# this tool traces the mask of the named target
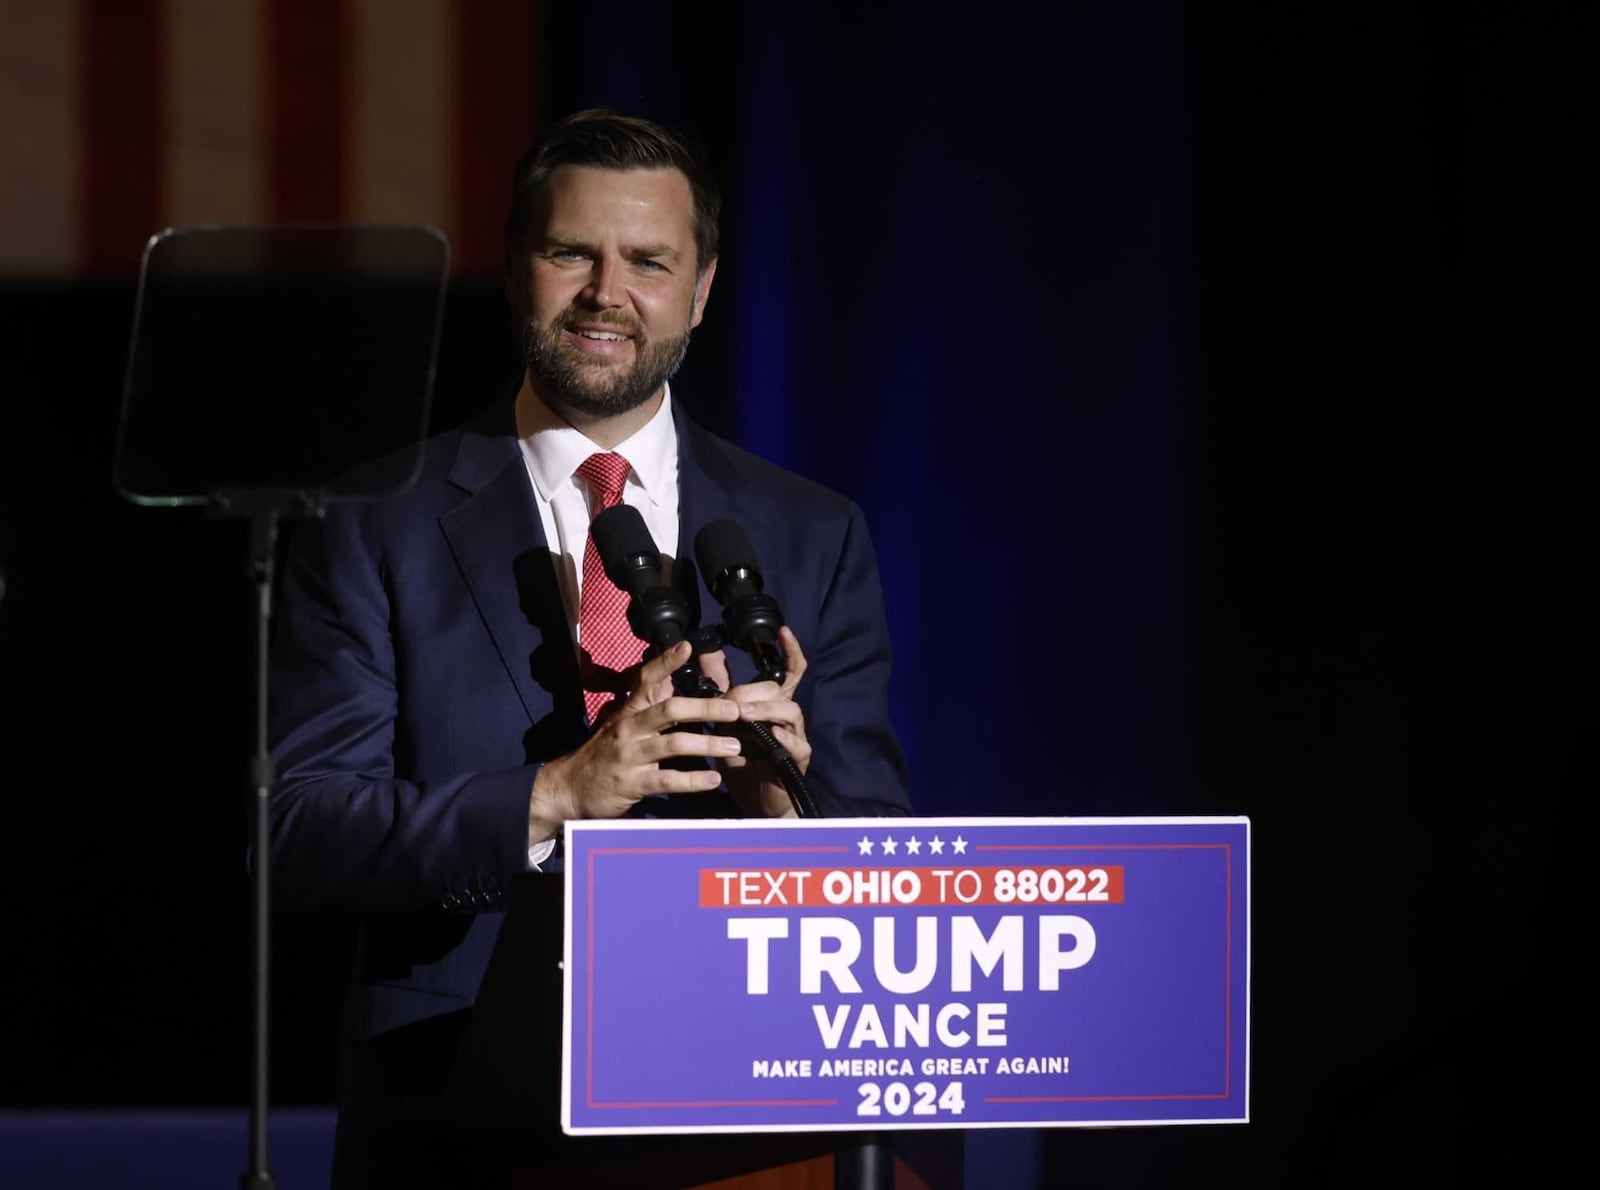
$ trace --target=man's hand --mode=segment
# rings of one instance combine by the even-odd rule
[[[661,760],[678,757],[708,757],[724,760],[738,756],[739,741],[723,735],[669,731],[678,724],[702,722],[729,723],[740,718],[740,705],[731,698],[700,699],[675,695],[670,675],[690,658],[691,646],[685,640],[642,666],[635,691],[603,720],[593,735],[575,751],[545,763],[534,781],[529,814],[529,846],[553,837],[567,820],[618,818],[644,797],[660,793],[706,792],[718,788],[723,778],[718,768],[681,770],[660,768]]]
[[[729,675],[724,654],[720,651],[700,655],[699,663],[702,674],[713,679],[737,707],[741,720],[764,723],[805,774],[813,751],[806,736],[803,714],[792,698],[806,669],[806,661],[795,634],[786,626],[779,629],[779,639],[785,659],[785,679],[781,685],[770,681],[756,682],[728,689]],[[765,761],[736,754],[720,761],[727,771],[727,784],[742,813],[751,817],[792,817],[796,815],[786,787]]]

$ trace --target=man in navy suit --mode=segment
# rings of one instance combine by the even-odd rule
[[[889,642],[874,554],[861,513],[850,501],[697,428],[667,387],[704,313],[716,270],[720,198],[702,162],[682,136],[647,121],[591,110],[557,123],[517,166],[507,237],[506,291],[521,326],[527,373],[515,399],[428,443],[416,483],[383,500],[336,505],[300,530],[282,588],[271,675],[273,877],[280,901],[293,909],[350,913],[361,921],[357,964],[346,1008],[339,1149],[342,1182],[376,1181],[374,1147],[395,1156],[406,1127],[379,1137],[386,1107],[421,1100],[442,1086],[490,960],[510,888],[521,874],[558,868],[561,824],[571,819],[689,815],[790,816],[794,811],[780,778],[726,733],[702,728],[744,719],[766,723],[804,773],[823,816],[908,814],[905,768],[888,719]],[[615,700],[590,722],[584,690],[608,685],[604,668],[589,664],[579,618],[587,526],[597,501],[579,472],[595,453],[625,458],[623,500],[641,511],[672,581],[698,606],[715,607],[685,548],[702,525],[728,517],[746,529],[783,618],[784,681],[758,681],[749,657],[732,648],[698,658],[721,697],[677,695],[670,675],[688,660],[688,644],[610,676]],[[432,1045],[384,1046],[402,1036],[434,1038]]]

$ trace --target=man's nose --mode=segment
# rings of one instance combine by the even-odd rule
[[[622,305],[626,299],[622,281],[621,262],[610,254],[602,254],[595,259],[592,267],[590,281],[583,296],[596,308],[612,308]]]

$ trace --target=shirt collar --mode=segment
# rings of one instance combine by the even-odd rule
[[[541,499],[549,501],[562,485],[573,481],[575,471],[592,453],[605,450],[552,411],[526,382],[518,396],[518,422],[523,434],[521,443],[531,476]],[[666,490],[675,474],[677,448],[675,424],[671,415],[671,388],[664,386],[664,396],[657,411],[645,425],[611,450],[627,458],[634,478],[654,506],[677,495]]]

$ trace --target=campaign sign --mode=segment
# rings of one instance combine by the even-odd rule
[[[1248,1119],[1249,820],[1241,818],[993,819],[877,819],[753,822],[576,822],[567,824],[563,1126],[571,1134],[1079,1126],[1240,1122]]]

